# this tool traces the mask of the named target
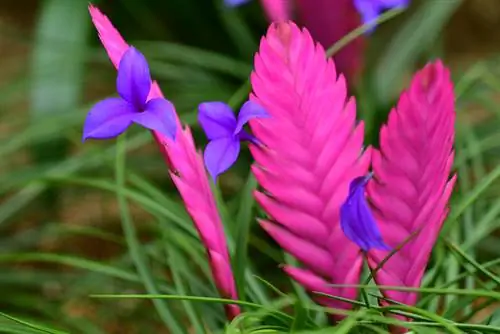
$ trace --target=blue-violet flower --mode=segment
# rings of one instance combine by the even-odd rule
[[[250,1],[251,0],[224,0],[224,4],[229,7],[234,7],[242,5]]]
[[[257,145],[258,143],[255,137],[243,129],[244,125],[251,119],[268,117],[268,113],[258,104],[248,100],[242,107],[237,118],[235,116],[230,106],[222,102],[206,102],[199,105],[199,113],[198,120],[206,134],[209,142],[204,151],[204,160],[209,173],[215,181],[217,176],[231,167],[237,159],[240,151],[240,141],[250,141]]]
[[[117,90],[120,97],[106,99],[97,103],[89,112],[85,121],[82,140],[93,139],[107,139],[115,137],[124,132],[131,124],[135,123],[174,139],[177,127],[173,105],[164,98],[155,98],[148,101],[147,99],[152,83],[148,64],[144,56],[132,46],[124,54],[119,64],[117,80]]]
[[[406,8],[409,4],[410,0],[354,0],[354,4],[357,10],[360,14],[364,23],[366,24],[371,22],[374,20],[385,10],[396,8]],[[373,30],[374,26],[370,29]]]
[[[365,193],[365,187],[371,176],[371,174],[367,176],[355,178],[350,184],[349,193],[346,200],[342,205],[340,209],[340,221],[342,229],[347,238],[357,244],[362,250],[367,251],[373,248],[381,250],[388,250],[390,249],[384,242],[375,220],[366,200]]]

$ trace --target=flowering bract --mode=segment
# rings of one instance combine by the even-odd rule
[[[432,250],[448,212],[448,204],[457,176],[450,177],[454,160],[455,112],[453,84],[448,70],[440,61],[427,65],[415,75],[408,89],[403,92],[396,107],[389,114],[387,124],[383,126],[380,132],[380,149],[373,152],[372,167],[376,177],[368,182],[367,194],[379,227],[386,243],[391,247],[399,249],[387,260],[387,251],[371,250],[368,254],[368,263],[371,268],[376,268],[383,264],[374,276],[377,284],[385,286],[400,286],[416,288],[420,286]],[[391,300],[408,305],[416,305],[418,294],[414,292],[381,290],[385,297]]]
[[[257,144],[256,139],[242,128],[250,119],[257,118],[268,117],[268,115],[262,107],[256,103],[248,100],[242,107],[237,120],[230,106],[222,102],[208,102],[200,104],[199,109],[199,115],[198,119],[207,136],[210,141],[207,146],[204,153],[204,158],[206,166],[211,176],[215,180],[217,176],[227,170],[236,161],[240,151],[240,141],[247,140]]]
[[[358,177],[353,180],[350,185],[349,193],[346,200],[340,209],[340,220],[342,229],[347,237],[365,251],[367,251],[373,248],[383,250],[389,250],[389,247],[383,242],[382,237],[367,202],[365,195],[365,187],[372,175],[364,177]]]
[[[340,207],[349,192],[349,183],[357,176],[367,174],[371,148],[363,150],[364,122],[356,122],[356,110],[354,98],[348,97],[346,83],[343,75],[338,75],[333,60],[326,57],[324,49],[313,41],[309,32],[290,22],[272,24],[265,37],[261,41],[259,50],[255,57],[255,70],[250,74],[253,91],[250,99],[262,105],[271,117],[267,119],[249,122],[254,135],[263,145],[250,145],[250,150],[255,160],[252,170],[262,190],[255,193],[256,201],[268,215],[267,219],[260,221],[261,226],[289,253],[302,263],[301,267],[284,266],[285,271],[308,290],[349,299],[356,299],[357,289],[350,287],[331,287],[340,284],[358,284],[363,260],[359,247],[345,236],[340,226]],[[315,299],[324,305],[334,308],[351,309],[353,304],[329,298],[320,297],[316,294]]]
[[[395,8],[403,8],[408,6],[410,0],[353,0],[356,8],[362,17],[364,24],[369,23],[376,19],[384,10]]]
[[[95,139],[107,139],[115,137],[121,134],[134,122],[148,129],[157,131],[171,139],[175,139],[176,127],[173,104],[163,98],[155,98],[148,101],[147,98],[151,88],[151,79],[148,65],[144,56],[131,46],[124,54],[119,64],[117,80],[117,91],[121,97],[115,98],[109,98],[97,103],[89,112],[85,121],[83,133],[83,141],[90,138]]]

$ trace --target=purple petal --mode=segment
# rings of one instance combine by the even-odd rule
[[[151,78],[148,64],[144,56],[137,50],[133,47],[130,47],[123,56],[119,64],[117,80],[117,90],[121,97],[135,106],[135,108],[142,110],[146,102],[151,86]]]
[[[362,250],[367,251],[373,248],[383,250],[388,250],[390,249],[383,241],[382,237],[375,220],[371,212],[365,197],[365,187],[370,177],[358,177],[351,182],[348,197],[340,209],[341,227],[344,233],[349,239],[357,244]]]
[[[379,1],[381,5],[384,9],[399,8],[404,8],[408,6],[410,1],[411,0],[379,0]]]
[[[363,24],[367,24],[376,20],[381,13],[385,10],[396,8],[406,8],[409,4],[410,0],[354,0],[354,4],[357,10],[362,17]],[[374,30],[375,26],[372,26],[368,31],[369,33]]]
[[[238,139],[233,137],[227,137],[210,141],[206,147],[204,153],[205,164],[210,174],[215,181],[217,176],[230,168],[236,161],[240,151],[240,143]]]
[[[89,139],[107,139],[115,137],[123,133],[132,122],[132,118],[135,113],[133,106],[126,101],[120,98],[108,98],[94,105],[88,114],[84,124],[82,141]]]
[[[231,136],[233,133],[236,126],[236,118],[231,108],[226,104],[222,102],[206,102],[199,105],[199,109],[198,120],[201,126],[210,140]]]
[[[355,0],[354,3],[357,10],[361,16],[362,18],[363,24],[367,24],[373,22],[378,17],[379,13],[381,10],[380,6],[377,0]],[[368,31],[370,32],[375,28],[373,27]]]
[[[149,101],[148,102],[145,107],[145,111],[135,114],[132,119],[132,121],[150,130],[158,131],[160,133],[174,140],[177,128],[177,125],[174,112],[174,107],[170,102],[163,98],[156,98]]]
[[[228,7],[236,7],[244,4],[249,2],[251,0],[224,0],[224,4]]]
[[[251,142],[256,145],[261,145],[261,142],[253,135],[244,130],[241,130],[237,135],[238,139],[241,141],[247,141]]]
[[[256,118],[266,118],[270,116],[263,107],[256,103],[252,101],[247,101],[241,108],[238,117],[237,123],[234,132],[235,135],[239,133],[242,129],[245,124],[251,119]]]

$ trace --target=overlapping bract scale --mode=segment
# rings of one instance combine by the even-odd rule
[[[448,69],[439,61],[428,65],[415,75],[409,89],[402,94],[397,107],[390,112],[388,122],[382,129],[380,135],[380,151],[374,150],[372,158],[373,169],[375,177],[368,185],[367,192],[373,207],[374,214],[385,241],[390,247],[395,248],[407,241],[407,243],[384,264],[375,277],[378,285],[419,287],[431,252],[448,211],[447,205],[455,182],[455,176],[450,178],[454,155],[453,146],[455,117],[453,88]],[[417,293],[397,291],[385,291],[386,298],[413,306],[417,300]],[[389,253],[386,251],[372,250],[369,254],[369,264],[374,270]]]
[[[255,69],[251,76],[253,92],[251,98],[264,107],[271,116],[267,119],[252,120],[250,124],[254,134],[263,145],[249,147],[256,162],[251,168],[263,190],[255,194],[257,200],[270,218],[260,222],[263,228],[288,252],[302,262],[303,268],[285,267],[286,272],[308,289],[352,299],[356,298],[356,288],[332,288],[328,284],[358,284],[362,258],[358,246],[347,239],[341,230],[339,212],[341,204],[346,198],[350,182],[356,177],[366,174],[370,158],[370,150],[363,151],[364,126],[362,122],[356,123],[355,100],[347,97],[346,82],[341,74],[338,78],[333,60],[327,59],[323,47],[313,41],[308,31],[299,29],[293,22],[273,23],[261,42],[259,51],[255,58]],[[318,297],[319,302],[332,307],[351,308],[351,304]]]
[[[206,248],[215,282],[220,294],[226,298],[237,299],[237,295],[224,233],[223,227],[209,183],[200,153],[196,150],[189,127],[183,127],[176,113],[175,116],[178,124],[176,137],[174,141],[153,130],[153,135],[170,169],[170,174],[182,197],[187,210],[193,221]],[[100,39],[115,67],[117,67],[123,55],[129,46],[114,27],[106,16],[101,13],[96,7],[90,6],[89,10],[94,24],[99,34]],[[164,97],[156,82],[153,82],[148,98]],[[232,318],[239,313],[239,308],[234,305],[226,305],[227,317]]]

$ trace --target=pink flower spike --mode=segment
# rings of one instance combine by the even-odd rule
[[[171,176],[184,202],[187,211],[191,217],[206,248],[212,272],[216,286],[222,297],[236,300],[238,299],[223,227],[210,186],[209,182],[200,153],[196,150],[189,127],[182,127],[178,117],[174,110],[174,118],[177,123],[175,141],[156,131],[151,131],[169,167]],[[106,16],[101,13],[96,7],[89,5],[89,11],[102,43],[116,69],[123,55],[130,48]],[[163,98],[163,94],[154,80],[147,99]],[[236,305],[226,305],[226,312],[229,319],[233,318],[241,312]]]
[[[448,211],[448,202],[457,176],[450,177],[454,155],[453,145],[454,137],[455,112],[453,87],[449,70],[439,61],[428,65],[414,76],[409,89],[402,94],[397,107],[390,112],[387,124],[380,131],[380,151],[374,150],[372,162],[374,177],[367,186],[367,193],[374,210],[374,214],[385,241],[391,248],[395,248],[410,240],[389,259],[375,275],[376,284],[390,286],[419,287],[433,247]],[[384,291],[385,297],[407,305],[416,305],[417,293],[397,291]],[[388,254],[387,251],[373,250],[368,253],[368,261],[371,268],[375,269]]]
[[[255,69],[251,76],[253,91],[251,98],[269,112],[270,118],[250,120],[250,125],[254,135],[263,145],[251,145],[250,149],[256,162],[252,170],[264,192],[256,192],[256,200],[270,217],[260,224],[284,249],[302,262],[306,269],[287,268],[287,272],[307,289],[356,300],[357,292],[356,288],[331,288],[327,284],[358,284],[363,260],[358,246],[345,237],[340,225],[340,206],[347,198],[350,182],[355,178],[366,174],[370,159],[370,149],[363,151],[364,126],[362,122],[356,125],[355,100],[347,97],[346,81],[341,74],[338,78],[333,60],[327,59],[323,47],[313,41],[308,31],[299,29],[294,23],[273,23],[261,41],[260,48],[255,58]],[[317,299],[326,306],[344,309],[352,308],[350,304],[326,298]]]

